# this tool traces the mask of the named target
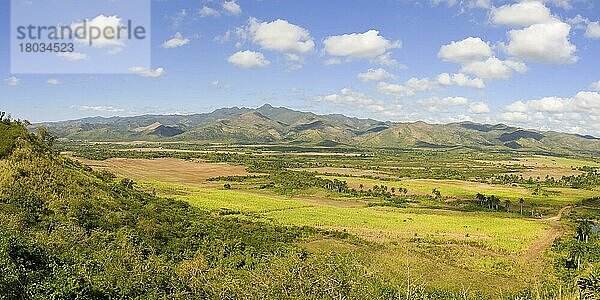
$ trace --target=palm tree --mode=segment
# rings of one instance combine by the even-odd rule
[[[504,202],[507,213],[508,212],[510,211],[510,207],[512,203],[510,200],[505,200]]]
[[[523,215],[523,211],[524,199],[522,198],[521,197],[519,201],[520,207],[520,214]]]
[[[482,206],[483,206],[486,199],[486,196],[480,193],[477,193],[476,195],[476,199],[477,199],[481,207]]]
[[[580,241],[585,242],[587,243],[592,232],[591,222],[587,221],[584,221],[579,223],[577,230],[577,239]]]

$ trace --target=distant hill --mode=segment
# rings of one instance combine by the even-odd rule
[[[243,108],[223,108],[210,113],[187,115],[148,115],[132,117],[93,118],[33,125],[46,127],[60,138],[85,141],[125,141],[136,140],[159,141],[193,141],[211,143],[255,144],[259,143],[313,145],[345,145],[368,148],[444,148],[461,147],[558,153],[600,154],[600,139],[595,137],[554,132],[544,132],[513,127],[501,124],[494,125],[465,122],[440,125],[422,122],[406,123],[397,123],[348,117],[343,115],[320,115],[267,105],[255,109]]]

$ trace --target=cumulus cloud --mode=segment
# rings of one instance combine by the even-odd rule
[[[482,60],[490,57],[493,55],[492,50],[488,43],[484,42],[481,38],[470,37],[460,41],[454,41],[449,44],[442,46],[438,53],[438,57],[445,61],[460,63],[465,63],[473,61]]]
[[[216,17],[220,16],[220,13],[215,9],[211,8],[207,6],[203,6],[202,8],[198,10],[198,14],[202,17]]]
[[[593,82],[590,86],[591,89],[595,91],[600,91],[600,81],[596,81],[598,82]]]
[[[420,99],[415,102],[416,106],[414,107],[419,110],[423,110],[427,111],[431,113],[446,112],[450,112],[453,108],[457,107],[461,107],[467,106],[470,102],[470,100],[464,97],[450,97],[440,98],[435,96],[430,98]]]
[[[571,26],[565,22],[555,21],[555,22],[540,24],[535,24],[523,29],[509,31],[510,43],[505,47],[508,54],[521,60],[526,60],[541,63],[557,64],[574,63],[579,59],[574,55],[577,47],[570,42],[569,37]]]
[[[597,22],[590,22],[587,26],[585,34],[586,37],[594,39],[599,39],[600,37],[600,22],[596,21]]]
[[[419,92],[431,90],[437,86],[436,82],[432,81],[428,78],[411,78],[403,84],[399,84],[383,82],[380,82],[377,87],[377,91],[380,93],[398,98],[402,98],[415,96]]]
[[[454,85],[464,87],[480,88],[478,89],[485,88],[485,84],[483,80],[479,78],[471,78],[464,74],[460,73],[456,74],[443,73],[438,75],[437,80],[438,83],[443,86],[450,86]]]
[[[600,116],[600,93],[596,92],[584,92],[586,91],[577,93],[574,97],[569,98],[551,97],[546,97],[539,99],[524,101],[516,101],[504,107],[505,112],[513,112],[526,113],[537,112],[557,114],[573,112],[585,112],[594,114]]]
[[[514,27],[527,27],[536,24],[548,23],[554,21],[555,18],[552,15],[551,10],[539,1],[523,1],[510,5],[505,5],[497,8],[493,8],[490,13],[490,20],[493,24],[506,25]]]
[[[166,75],[166,71],[165,69],[161,67],[154,69],[150,69],[137,66],[139,67],[132,67],[128,70],[132,73],[139,75],[143,77],[153,78],[157,78],[162,77]]]
[[[177,32],[174,36],[174,37],[164,42],[162,45],[163,48],[175,48],[183,46],[189,44],[190,40],[186,38],[179,32]]]
[[[237,4],[235,0],[231,0],[233,1],[225,1],[222,6],[225,11],[230,14],[236,16],[240,15],[242,12],[242,10],[239,4]]]
[[[374,59],[381,56],[386,55],[389,50],[400,48],[402,44],[400,41],[391,41],[380,35],[379,31],[375,30],[370,30],[363,33],[355,33],[336,36],[329,36],[324,40],[325,52],[330,55],[336,57],[345,57],[351,59]]]
[[[475,75],[480,78],[487,80],[492,79],[508,79],[512,75],[513,71],[517,71],[521,73],[525,72],[528,68],[522,63],[511,61],[502,61],[495,57],[491,57],[484,61],[475,61],[464,64],[461,69],[461,72]]]
[[[111,16],[99,15],[92,19],[85,19],[86,25],[85,27],[87,31],[85,36],[89,39],[78,39],[75,37],[76,41],[82,44],[89,44],[90,42],[89,38],[93,33],[91,32],[92,28],[99,28],[103,34],[100,37],[93,40],[91,46],[99,48],[122,48],[125,44],[125,35],[123,32],[119,33],[119,30],[125,28],[121,18],[115,15]],[[83,22],[70,25],[74,29],[83,27]]]
[[[464,97],[447,97],[442,99],[441,103],[445,105],[452,106],[464,106],[468,104],[470,100]]]
[[[14,76],[12,76],[5,79],[4,80],[5,83],[10,86],[18,86],[20,84],[21,80],[18,78]]]
[[[487,103],[483,102],[473,102],[475,103],[471,103],[469,106],[468,112],[474,114],[483,114],[488,113],[491,111]]]
[[[398,98],[411,97],[416,95],[416,91],[404,85],[384,82],[380,82],[377,87],[378,92],[387,95],[398,97]]]
[[[477,37],[470,37],[460,41],[454,41],[441,47],[438,53],[438,57],[445,61],[459,63],[461,66],[460,73],[476,75],[478,80],[472,81],[465,81],[464,78],[456,78],[461,80],[462,85],[468,85],[482,88],[484,83],[479,80],[508,79],[514,71],[522,73],[527,72],[527,68],[524,63],[512,60],[503,61],[494,56],[492,49],[488,43]],[[444,85],[450,85],[451,79],[448,74],[442,74],[440,83]]]
[[[541,129],[548,130],[556,130],[581,133],[585,131],[589,133],[600,134],[600,126],[596,125],[600,119],[600,93],[594,92],[582,91],[573,96],[568,98],[554,97],[547,97],[525,101],[516,101],[505,106],[499,116],[500,120],[535,126]]]
[[[356,92],[348,88],[344,88],[338,93],[323,96],[318,99],[321,101],[328,102],[339,106],[352,108],[354,110],[365,110],[369,112],[381,112],[387,109],[384,102],[377,100],[370,96],[360,92]]]
[[[308,30],[296,25],[289,23],[288,21],[279,19],[271,22],[260,22],[254,18],[250,18],[248,26],[245,29],[251,40],[262,48],[268,50],[278,51],[288,53],[300,53],[304,54],[313,51],[315,43]]]
[[[399,63],[396,59],[392,58],[391,53],[389,52],[372,59],[371,58],[371,62],[377,64],[388,67],[395,67],[400,69],[404,69],[408,68],[406,66]]]
[[[48,79],[47,82],[47,84],[52,85],[60,85],[60,81],[56,79]]]
[[[377,69],[370,69],[364,73],[360,73],[358,74],[358,78],[365,82],[370,81],[380,81],[389,79],[393,79],[396,77],[384,69],[380,68]]]
[[[385,118],[396,117],[404,114],[402,104],[395,102],[391,103],[378,100],[369,95],[354,91],[348,88],[344,88],[340,92],[324,96],[318,97],[316,101],[332,104],[345,111],[345,113],[353,115],[359,115],[365,117],[369,116],[379,118]]]
[[[270,65],[270,61],[266,59],[262,53],[248,50],[243,51],[239,51],[232,55],[228,58],[228,62],[237,66],[248,69],[257,68],[262,68]]]

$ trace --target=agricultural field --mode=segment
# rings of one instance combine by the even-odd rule
[[[135,181],[138,189],[166,198],[184,201],[197,208],[230,218],[259,223],[316,229],[349,234],[353,239],[344,241],[328,238],[306,240],[297,245],[315,254],[344,253],[351,255],[370,272],[398,285],[403,285],[411,281],[423,283],[423,287],[457,291],[476,291],[497,296],[535,287],[564,284],[552,266],[555,259],[552,248],[556,240],[572,232],[571,223],[564,221],[566,215],[572,215],[583,200],[600,196],[600,190],[591,183],[577,189],[569,185],[581,178],[590,179],[587,172],[598,167],[598,163],[579,158],[558,158],[534,155],[481,154],[407,151],[402,153],[386,152],[364,152],[359,155],[346,151],[294,148],[290,154],[285,147],[251,146],[205,146],[189,144],[137,144],[100,145],[95,153],[73,151],[75,158],[97,170],[106,170]],[[487,206],[479,204],[477,194],[496,197],[498,203]],[[90,159],[99,154],[104,160]]]
[[[196,207],[233,218],[278,225],[307,227],[346,233],[363,242],[358,243],[325,238],[300,243],[301,247],[315,253],[352,253],[368,270],[400,285],[411,280],[427,282],[427,286],[457,291],[468,288],[476,291],[509,293],[549,283],[562,285],[550,265],[553,258],[549,251],[555,240],[572,230],[559,220],[582,200],[600,196],[598,189],[578,189],[561,186],[543,186],[544,194],[535,194],[533,185],[524,183],[501,184],[474,180],[479,175],[505,168],[515,174],[530,172],[546,172],[550,169],[573,175],[585,173],[574,169],[596,165],[592,162],[574,159],[558,159],[536,156],[508,159],[502,154],[494,160],[479,160],[475,157],[462,161],[443,154],[423,154],[420,162],[393,159],[393,154],[367,153],[361,157],[336,156],[336,152],[314,153],[300,150],[296,159],[284,158],[268,147],[265,154],[255,148],[237,149],[227,157],[201,156],[181,158],[111,158],[100,161],[81,159],[95,169],[109,170],[122,177],[134,179],[139,189],[165,197],[184,201]],[[451,171],[466,172],[470,161],[476,172],[472,181],[465,179],[422,178],[438,164]],[[472,208],[478,193],[497,196],[502,203],[511,202],[511,207],[496,209],[464,209],[465,205]],[[347,187],[343,189],[307,187],[301,183],[305,180],[343,182]],[[365,192],[383,186],[396,191],[389,198]],[[416,178],[400,176],[412,171],[419,174]],[[283,179],[290,174],[304,174],[296,179]],[[440,160],[432,163],[427,157],[432,155]],[[433,189],[440,193],[441,199],[434,198]],[[455,202],[463,203],[462,209],[455,206]],[[520,199],[524,199],[524,208],[519,206]],[[433,178],[442,173],[433,171]],[[535,218],[529,213],[535,209]],[[314,166],[317,161],[324,166]]]
[[[408,189],[408,195],[427,195],[431,194],[433,189],[439,190],[442,196],[458,199],[474,199],[477,193],[490,194],[496,195],[502,199],[509,200],[516,203],[522,198],[530,202],[555,206],[564,206],[579,202],[583,199],[595,197],[600,195],[600,190],[586,190],[566,188],[547,188],[548,195],[533,195],[531,189],[519,186],[503,185],[495,185],[483,183],[455,180],[417,179],[412,179],[392,181],[386,181],[363,178],[331,176],[322,176],[326,178],[346,181],[351,187],[358,188],[362,185],[364,189],[370,189],[375,185],[385,185],[389,187],[402,188]]]

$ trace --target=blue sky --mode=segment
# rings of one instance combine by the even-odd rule
[[[342,113],[346,115],[396,121],[423,121],[444,123],[467,120],[490,123],[506,123],[530,128],[600,135],[600,22],[600,7],[591,0],[504,1],[484,0],[431,0],[413,1],[391,0],[369,1],[365,0],[291,1],[275,0],[199,1],[157,0],[152,2],[152,68],[135,64],[125,66],[135,74],[111,75],[12,74],[10,68],[10,12],[8,0],[0,4],[0,68],[0,109],[17,117],[39,122],[98,116],[208,112],[221,107],[237,106],[256,107],[265,103],[321,113]],[[99,7],[97,13],[85,12],[80,18],[93,19],[101,14],[109,16],[117,13]],[[17,0],[34,6],[38,0]]]

